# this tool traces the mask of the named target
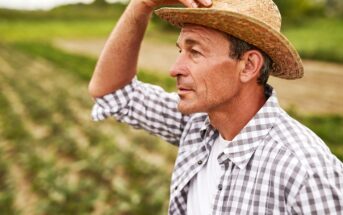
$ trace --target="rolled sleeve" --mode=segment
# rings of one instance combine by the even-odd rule
[[[92,117],[94,121],[98,121],[103,120],[111,116],[112,116],[120,120],[121,116],[124,116],[126,111],[128,110],[124,108],[127,107],[130,100],[134,92],[134,87],[136,80],[133,80],[132,82],[127,85],[123,88],[99,98],[96,99],[92,111]]]
[[[178,98],[177,94],[165,92],[161,87],[141,82],[134,78],[132,82],[121,89],[97,99],[92,111],[92,116],[95,121],[103,120],[109,117],[113,117],[119,121],[130,125],[136,128],[141,128],[146,130],[153,134],[157,135],[174,144],[178,144],[180,138],[183,130],[188,119],[188,116],[181,114],[177,109]]]

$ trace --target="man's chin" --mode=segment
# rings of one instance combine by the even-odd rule
[[[178,107],[177,107],[179,112],[183,113],[181,114],[189,115],[195,113],[200,112],[202,111],[198,110],[194,107],[190,105],[189,105],[182,104],[182,102],[179,102]]]

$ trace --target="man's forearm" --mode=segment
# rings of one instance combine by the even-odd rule
[[[92,97],[100,97],[118,89],[129,83],[136,74],[138,57],[140,46],[152,12],[152,9],[139,0],[131,1],[115,27],[106,43],[104,48],[101,54],[89,85],[89,92]]]

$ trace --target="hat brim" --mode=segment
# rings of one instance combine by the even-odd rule
[[[284,35],[271,27],[258,20],[239,13],[209,8],[162,8],[155,11],[156,14],[163,19],[176,26],[181,27],[185,24],[196,24],[216,29],[229,34],[247,42],[259,48],[269,55],[274,62],[271,75],[281,78],[288,79],[297,79],[303,77],[304,71],[303,65],[299,55],[293,46]]]

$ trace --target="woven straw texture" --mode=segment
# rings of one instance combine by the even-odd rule
[[[227,33],[243,40],[259,48],[268,54],[274,62],[271,74],[276,77],[287,79],[297,79],[303,77],[304,69],[299,55],[295,49],[285,36],[280,33],[281,25],[281,18],[279,10],[272,0],[213,0],[212,6],[208,8],[162,8],[155,11],[158,16],[176,26],[181,27],[185,24],[196,24],[216,29]]]

